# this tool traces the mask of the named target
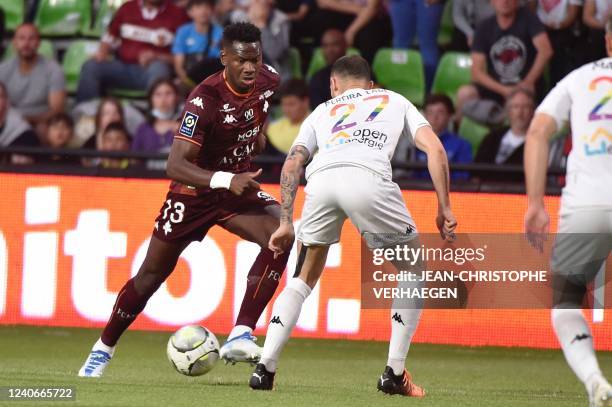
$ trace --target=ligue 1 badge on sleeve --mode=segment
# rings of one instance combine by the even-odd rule
[[[193,137],[194,132],[199,116],[187,111],[184,116],[179,129],[179,134],[188,137]]]

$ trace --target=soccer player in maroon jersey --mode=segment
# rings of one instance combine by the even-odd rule
[[[136,276],[129,280],[120,291],[109,320],[100,337],[80,371],[79,376],[100,377],[112,356],[118,339],[144,308],[148,300],[172,272],[182,251],[193,241],[201,241],[212,226],[218,225],[246,240],[259,244],[261,250],[248,274],[246,291],[235,326],[221,349],[221,357],[230,362],[257,362],[262,349],[255,343],[252,333],[257,321],[276,289],[287,262],[289,252],[277,257],[267,246],[271,235],[279,225],[280,207],[275,199],[261,190],[256,178],[262,171],[252,172],[252,157],[262,149],[265,142],[262,129],[269,112],[269,98],[279,85],[279,76],[273,68],[262,64],[261,35],[259,29],[249,23],[235,23],[224,29],[221,57],[224,70],[207,78],[188,97],[177,133],[167,162],[167,174],[172,180],[168,194],[156,220],[146,257]]]

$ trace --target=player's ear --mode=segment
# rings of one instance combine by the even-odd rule
[[[336,78],[334,76],[330,76],[330,93],[332,97],[335,97],[336,95],[335,91],[337,88]]]
[[[226,66],[227,62],[227,55],[224,48],[222,48],[220,52],[220,60],[222,65],[225,66]]]
[[[374,81],[370,80],[369,83],[369,89],[373,89],[374,87]]]

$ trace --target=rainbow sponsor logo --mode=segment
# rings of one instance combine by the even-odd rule
[[[325,145],[326,148],[330,148],[335,146],[344,144],[349,142],[351,136],[343,131],[340,131],[340,132],[333,135],[328,139]]]
[[[582,136],[581,138],[584,143],[584,149],[585,155],[590,156],[605,155],[607,154],[612,155],[612,134],[607,129],[599,127],[593,135],[589,136]]]

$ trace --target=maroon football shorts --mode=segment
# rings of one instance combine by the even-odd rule
[[[178,243],[182,242],[201,241],[212,226],[221,224],[232,217],[243,213],[264,212],[264,208],[270,205],[279,205],[275,198],[261,190],[250,190],[239,197],[226,189],[214,190],[197,196],[169,191],[157,217],[155,223],[153,235],[162,241]]]

